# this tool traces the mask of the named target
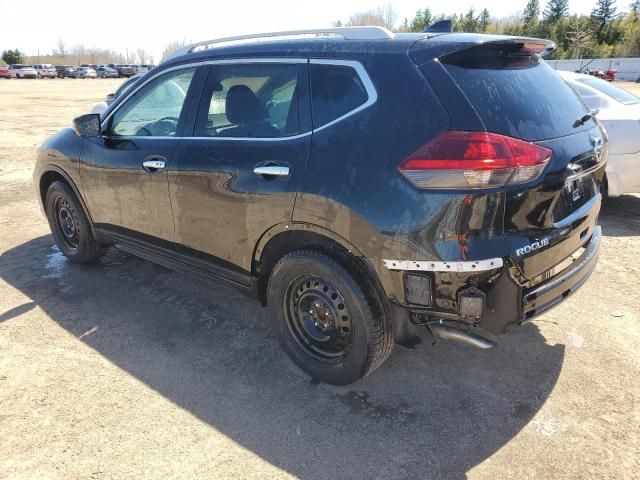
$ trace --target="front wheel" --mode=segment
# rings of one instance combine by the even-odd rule
[[[86,263],[94,261],[101,257],[106,251],[106,245],[100,243],[94,238],[89,221],[75,194],[68,185],[60,181],[55,181],[48,188],[45,200],[45,210],[52,234],[58,247],[69,260],[74,263]]]
[[[285,351],[300,368],[319,381],[337,385],[345,385],[359,380],[381,365],[391,352],[393,345],[388,309],[369,276],[355,260],[351,260],[349,271],[331,257],[319,252],[302,250],[293,252],[282,258],[274,267],[268,283],[267,298],[274,329]]]

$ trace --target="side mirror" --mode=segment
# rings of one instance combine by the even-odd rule
[[[100,136],[101,131],[100,118],[99,114],[90,113],[74,118],[73,123],[74,129],[78,135],[84,138],[96,137]]]
[[[108,95],[107,93],[106,100],[108,102],[113,102],[115,99],[116,98],[115,93],[109,93]]]

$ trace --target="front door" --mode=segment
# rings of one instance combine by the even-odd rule
[[[108,118],[106,131],[102,136],[85,140],[82,150],[80,172],[83,191],[94,224],[99,228],[128,235],[143,235],[169,241],[173,240],[174,228],[168,186],[167,171],[171,166],[177,141],[177,135],[184,126],[184,107],[195,68],[185,68],[166,73],[151,81],[129,98]]]
[[[194,128],[192,138],[181,138],[174,154],[175,166],[169,174],[177,243],[214,256],[246,271],[250,270],[253,251],[258,240],[270,227],[290,221],[297,191],[304,174],[310,150],[310,112],[308,96],[308,72],[306,60],[291,60],[223,62],[211,66],[197,109],[192,112]]]

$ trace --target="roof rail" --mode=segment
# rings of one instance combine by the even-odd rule
[[[182,47],[170,55],[167,60],[183,55],[191,53],[198,47],[208,47],[216,44],[256,39],[261,39],[310,35],[337,35],[342,37],[347,40],[372,40],[389,39],[394,38],[394,33],[384,27],[374,26],[355,26],[351,27],[337,27],[318,29],[297,30],[265,33],[234,36],[220,38],[198,42]]]

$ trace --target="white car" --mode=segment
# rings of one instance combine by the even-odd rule
[[[97,76],[96,72],[93,68],[89,67],[80,67],[76,70],[77,74],[77,78],[83,79],[88,78],[97,78]]]
[[[27,78],[37,78],[37,71],[33,67],[29,65],[13,64],[9,68],[12,78],[16,78],[20,79]]]
[[[110,93],[106,96],[105,100],[94,105],[89,113],[96,113],[100,114],[104,113],[110,104],[121,95],[136,83],[138,79],[142,77],[142,73],[128,78],[122,83],[114,93]]]
[[[608,163],[606,169],[606,193],[612,197],[622,195],[626,193],[640,193],[640,99],[610,82],[592,76],[564,71],[556,72],[575,90],[589,108],[594,111],[598,111],[597,116],[606,129],[609,139],[609,146]]]
[[[57,78],[57,72],[55,68],[52,64],[36,64],[32,67],[36,70],[38,78]]]

